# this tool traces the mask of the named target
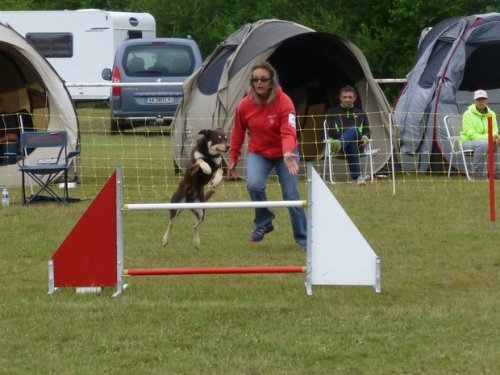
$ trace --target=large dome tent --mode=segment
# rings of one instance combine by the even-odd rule
[[[271,19],[244,25],[220,44],[204,62],[202,68],[193,74],[184,84],[184,96],[175,116],[172,127],[172,149],[176,166],[184,167],[199,130],[206,128],[222,128],[229,134],[231,129],[232,119],[237,105],[248,89],[248,79],[252,65],[268,60],[276,69],[283,89],[293,100],[297,110],[298,123],[300,130],[300,145],[303,159],[317,161],[323,157],[323,134],[322,125],[326,111],[331,106],[338,104],[338,90],[345,85],[353,85],[358,93],[358,103],[368,114],[372,130],[373,148],[380,150],[375,161],[375,170],[379,169],[387,164],[391,150],[388,127],[390,108],[382,91],[372,76],[367,62],[360,50],[350,42],[337,35],[319,32],[293,22]],[[340,161],[338,166],[333,167],[345,170],[345,161]]]
[[[459,117],[473,101],[473,92],[479,89],[488,90],[489,106],[498,114],[500,109],[500,72],[494,63],[500,59],[500,13],[483,14],[446,19],[433,26],[420,43],[414,66],[407,76],[407,82],[395,107],[395,115],[400,134],[401,163],[404,171],[412,171],[425,172],[436,169],[441,170],[449,160],[451,149],[446,137],[443,119],[447,115]],[[456,158],[452,166],[459,171],[465,170],[461,158]]]
[[[23,110],[28,112],[34,124],[35,130],[60,130],[65,129],[68,133],[69,143],[68,151],[75,151],[79,145],[78,123],[75,109],[70,96],[63,82],[49,63],[19,34],[7,25],[0,23],[0,70],[2,77],[0,81],[0,98],[3,108],[6,112],[13,113]],[[17,164],[0,166],[0,186],[15,186],[20,185],[21,179]],[[32,156],[43,160],[48,149],[37,149],[32,152]],[[75,177],[78,177],[78,171],[75,167]]]

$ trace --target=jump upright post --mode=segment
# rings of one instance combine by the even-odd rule
[[[307,168],[308,200],[288,201],[241,202],[172,203],[123,204],[123,186],[123,172],[121,167],[117,167],[116,171],[49,262],[49,294],[53,294],[58,287],[85,287],[116,286],[116,291],[113,296],[119,296],[127,286],[124,282],[124,276],[153,276],[219,274],[305,273],[306,277],[305,283],[307,295],[312,295],[312,285],[372,285],[377,293],[381,292],[380,277],[380,260],[337,201],[319,175],[309,162]],[[123,218],[123,212],[131,210],[185,209],[204,208],[255,208],[258,207],[305,207],[307,214],[307,249],[305,266],[210,267],[156,268],[133,269],[124,267]],[[83,238],[95,238],[88,234],[95,229],[88,227],[97,215],[100,219],[100,224],[105,236],[114,240],[103,244],[99,241],[81,246],[79,241]],[[92,271],[103,258],[107,260],[97,273]],[[112,195],[115,199],[113,207],[108,204]]]

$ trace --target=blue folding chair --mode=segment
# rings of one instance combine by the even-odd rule
[[[68,153],[67,149],[68,139],[67,131],[61,130],[55,131],[27,132],[22,132],[20,138],[20,145],[23,152],[18,162],[22,176],[22,204],[27,205],[36,200],[51,199],[63,204],[68,203],[68,171],[71,167],[71,159],[79,154],[79,151],[73,151]],[[25,188],[26,176],[32,179],[38,186],[38,191],[27,198]],[[51,186],[61,175],[63,178],[63,196],[58,195]],[[37,148],[49,148],[53,151],[45,154],[43,158],[36,158],[32,156]],[[47,195],[43,195],[44,191]]]

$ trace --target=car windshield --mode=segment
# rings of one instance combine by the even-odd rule
[[[132,77],[157,77],[161,76],[176,77],[188,76],[192,74],[195,65],[192,50],[189,46],[163,43],[158,44],[130,46],[126,51],[124,55],[124,68],[127,74]]]

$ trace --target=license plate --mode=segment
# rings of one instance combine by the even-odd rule
[[[148,97],[145,101],[149,104],[169,104],[174,102],[174,98],[172,97]]]

